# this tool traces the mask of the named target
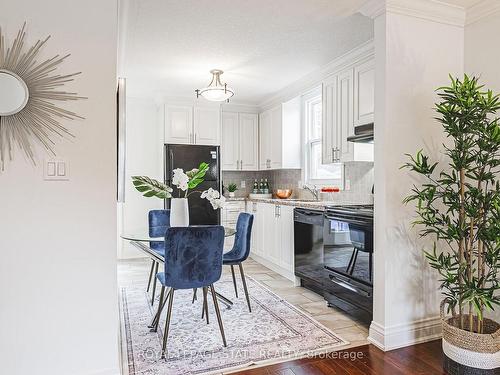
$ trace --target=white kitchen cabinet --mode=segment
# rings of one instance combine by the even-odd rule
[[[279,205],[269,204],[264,204],[263,209],[262,216],[264,224],[264,229],[263,233],[264,243],[263,257],[267,260],[277,265],[280,265],[281,245],[281,237],[279,234],[279,228],[278,215]]]
[[[165,143],[189,144],[208,145],[220,145],[220,106],[199,106],[176,104],[166,104],[164,108],[165,112],[164,119],[164,129]]]
[[[289,274],[293,275],[294,271],[294,207],[284,205],[280,205],[279,212],[279,230],[281,239],[280,250],[280,263],[281,267],[285,269]]]
[[[236,227],[238,218],[240,213],[245,211],[246,206],[244,201],[235,201],[227,200],[222,210],[221,215],[221,222],[223,226],[235,229]],[[224,246],[225,250],[230,250],[234,243],[235,236],[225,237]]]
[[[237,170],[239,166],[239,118],[238,113],[232,112],[223,112],[222,117],[222,132],[221,155],[222,164],[221,165],[222,170],[230,171],[233,170]]]
[[[192,106],[182,105],[165,105],[165,143],[169,143],[188,144],[192,143],[193,127],[193,111]]]
[[[297,169],[301,167],[301,143],[300,139],[301,127],[301,99],[298,97],[287,102],[265,111],[260,116],[260,130],[259,134],[260,138],[260,169]]]
[[[259,157],[258,118],[258,114],[240,113],[239,116],[239,151],[240,169],[243,170],[252,171],[259,170]]]
[[[373,87],[373,59],[360,64],[350,67],[330,77],[323,82],[323,95],[322,100],[323,114],[322,160],[323,164],[357,161],[373,161],[373,145],[348,142],[347,138],[354,134],[354,126],[373,122],[374,94]]]
[[[334,162],[336,157],[337,141],[338,134],[337,129],[337,83],[338,79],[337,75],[334,75],[325,80],[322,85],[322,110],[323,114],[322,121],[322,164],[328,164]]]
[[[338,75],[337,115],[336,158],[343,162],[353,160],[353,143],[347,141],[347,137],[354,134],[354,114],[353,110],[354,106],[353,100],[354,78],[354,74],[353,69],[347,69]]]
[[[247,202],[247,212],[254,214],[254,225],[252,233],[252,238],[251,253],[254,259],[269,268],[281,275],[291,280],[294,280],[294,231],[293,206],[279,205],[268,203]]]
[[[373,59],[354,67],[354,125],[360,125],[370,123],[374,121],[374,97],[375,77],[374,73],[375,69]]]
[[[251,254],[256,256],[261,257],[263,253],[263,240],[264,223],[262,219],[262,215],[263,211],[264,203],[250,202],[250,200],[247,204],[246,211],[254,215],[254,219],[252,228],[251,241]]]
[[[220,107],[205,107],[195,106],[194,109],[193,135],[195,144],[204,145],[220,145],[220,131],[221,126],[220,115]]]
[[[223,112],[222,119],[222,143],[221,147],[222,165],[223,170],[259,170],[258,157],[258,115],[247,113]]]

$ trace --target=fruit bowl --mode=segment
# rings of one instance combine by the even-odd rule
[[[276,190],[276,196],[281,199],[286,199],[290,197],[292,195],[293,191],[294,190],[288,189],[280,189]]]

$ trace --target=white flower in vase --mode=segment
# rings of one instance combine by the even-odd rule
[[[173,172],[172,183],[177,186],[180,190],[185,191],[188,189],[189,185],[189,181],[190,179],[187,174],[185,174],[183,170],[179,168],[173,170]]]

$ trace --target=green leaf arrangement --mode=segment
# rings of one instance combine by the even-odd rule
[[[201,163],[200,163],[199,167],[187,172],[186,173],[190,180],[189,179],[188,185],[189,189],[193,189],[197,187],[198,185],[204,181],[204,178],[209,168],[208,164],[204,162],[203,162]]]
[[[165,184],[149,177],[145,176],[132,176],[133,186],[146,197],[156,197],[160,199],[164,199],[171,198],[173,189]]]
[[[236,184],[235,183],[232,183],[228,184],[227,188],[228,192],[236,192],[238,189]]]
[[[442,290],[449,310],[459,308],[459,328],[480,333],[484,333],[483,313],[500,305],[500,218],[500,121],[497,116],[500,106],[500,96],[480,85],[477,78],[465,75],[462,81],[451,77],[451,86],[437,89],[440,102],[436,104],[437,119],[452,145],[442,145],[449,163],[436,172],[438,163],[429,162],[429,158],[421,149],[415,156],[407,155],[410,161],[402,167],[424,178],[424,182],[419,186],[414,185],[411,195],[405,198],[404,203],[413,202],[416,206],[417,219],[412,224],[420,226],[420,236],[432,236],[434,240],[433,248],[424,252],[431,267],[439,273]]]

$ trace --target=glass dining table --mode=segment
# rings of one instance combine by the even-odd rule
[[[142,228],[134,231],[126,232],[120,236],[122,239],[130,241],[131,245],[132,245],[144,253],[150,258],[160,264],[164,264],[164,257],[159,253],[153,250],[149,247],[149,243],[152,242],[164,241],[164,236],[158,237],[151,237],[149,234],[149,228]],[[233,305],[233,302],[224,296],[219,293],[216,293],[220,301],[229,308]],[[224,234],[226,238],[236,235],[236,229],[228,227],[224,227]],[[225,249],[224,253],[231,250],[229,249]]]

